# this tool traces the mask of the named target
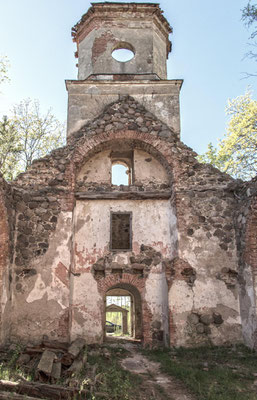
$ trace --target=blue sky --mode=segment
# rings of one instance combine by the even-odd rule
[[[241,20],[241,10],[246,5],[247,0],[164,0],[159,3],[174,30],[172,37],[173,49],[168,61],[168,79],[184,79],[181,95],[181,136],[183,141],[199,153],[203,152],[210,141],[216,144],[218,138],[222,138],[226,125],[225,108],[228,98],[233,98],[244,93],[247,87],[251,86],[254,98],[257,98],[257,78],[243,79],[243,72],[257,72],[257,64],[243,57],[249,49],[247,45],[250,33]],[[64,79],[77,79],[76,61],[74,57],[75,45],[71,39],[71,29],[90,6],[90,1],[83,0],[0,0],[0,52],[9,58],[11,66],[9,73],[12,82],[1,86],[0,103],[0,117],[7,113],[12,105],[27,97],[39,99],[44,112],[51,106],[55,115],[61,120],[66,120],[67,104],[67,95]]]

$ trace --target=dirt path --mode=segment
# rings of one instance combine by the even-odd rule
[[[123,359],[121,363],[123,368],[135,374],[139,374],[143,379],[142,388],[142,392],[140,396],[140,400],[148,399],[161,400],[167,399],[174,400],[196,400],[187,390],[180,381],[170,376],[163,374],[160,370],[160,364],[156,362],[151,361],[140,353],[140,345],[131,343],[125,343],[121,345],[130,352],[130,355]]]

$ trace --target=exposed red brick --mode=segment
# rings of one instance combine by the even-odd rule
[[[98,58],[98,57],[106,51],[107,45],[109,43],[115,43],[115,39],[113,35],[110,33],[107,34],[105,33],[100,36],[101,37],[96,38],[93,44],[92,51],[92,60],[94,64]]]

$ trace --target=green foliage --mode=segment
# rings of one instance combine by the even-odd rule
[[[18,163],[20,155],[22,148],[18,138],[16,130],[15,130],[13,121],[7,119],[6,115],[1,122],[0,120],[0,170],[4,176],[7,180],[11,180],[14,178],[15,168],[14,168]]]
[[[256,175],[257,171],[257,101],[251,99],[251,95],[248,90],[245,95],[240,96],[232,100],[229,100],[226,109],[226,113],[230,118],[226,133],[223,140],[219,141],[218,148],[215,148],[210,142],[207,152],[198,157],[199,162],[208,162],[223,171],[228,173],[234,177],[246,180],[250,179]]]
[[[9,81],[8,72],[9,64],[8,60],[6,56],[0,56],[0,84],[5,82],[8,81]]]
[[[246,26],[250,29],[252,29],[250,37],[251,42],[249,44],[253,50],[250,50],[247,54],[246,52],[246,57],[247,57],[256,61],[257,61],[257,54],[255,50],[255,49],[257,45],[256,41],[257,29],[257,24],[256,26],[257,18],[257,5],[251,3],[251,0],[249,0],[246,6],[243,8],[242,13],[242,20],[244,21]],[[257,73],[246,73],[246,76],[257,76]]]
[[[257,19],[257,5],[255,4],[251,4],[251,1],[248,1],[248,3],[244,8],[242,11],[242,19],[246,24],[249,28],[250,27],[256,23]],[[257,29],[255,25],[254,30],[251,35],[251,38],[254,38],[257,34]]]
[[[217,148],[214,147],[212,143],[209,143],[207,147],[207,152],[202,155],[200,155],[197,157],[199,162],[204,163],[209,163],[213,165],[215,167],[221,170],[223,169],[223,166],[224,164],[218,152]]]
[[[257,364],[256,353],[243,346],[237,346],[235,347],[202,347],[192,349],[180,348],[173,350],[163,350],[147,351],[146,354],[152,359],[161,363],[161,367],[163,372],[176,377],[182,381],[190,390],[196,394],[199,400],[256,400],[257,398],[253,386]]]
[[[54,149],[64,144],[64,125],[59,122],[49,109],[45,115],[41,114],[39,102],[36,100],[27,99],[14,106],[12,115],[8,121],[5,117],[0,126],[0,169],[6,179],[9,180],[13,179],[21,172],[25,171],[31,164],[33,160],[44,156]]]
[[[22,370],[22,369],[17,366],[17,361],[22,351],[22,347],[21,345],[17,345],[15,349],[9,351],[7,356],[8,360],[7,362],[1,362],[0,365],[0,379],[14,381],[21,378],[25,380],[30,381],[32,377],[32,375],[27,371]]]

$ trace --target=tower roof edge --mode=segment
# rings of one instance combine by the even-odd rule
[[[130,2],[126,3],[112,2],[92,2],[91,6],[87,12],[82,16],[80,20],[72,29],[72,35],[75,42],[79,41],[79,37],[82,30],[85,25],[85,23],[89,23],[92,19],[96,17],[101,18],[101,13],[107,13],[105,12],[116,13],[120,13],[124,12],[129,13],[144,13],[152,15],[158,19],[162,29],[166,32],[166,36],[173,32],[172,28],[167,19],[163,16],[163,12],[160,7],[158,3],[136,3]]]

